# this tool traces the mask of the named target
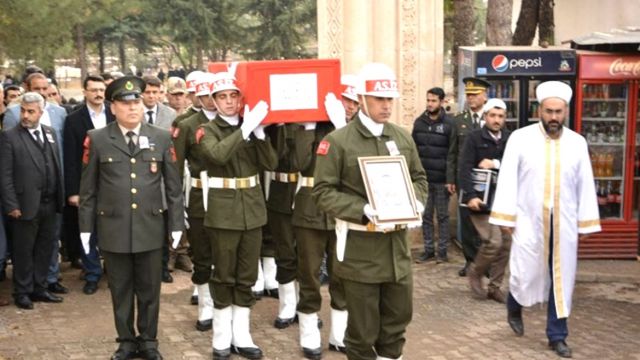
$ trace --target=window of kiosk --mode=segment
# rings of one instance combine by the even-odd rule
[[[627,110],[626,85],[622,84],[585,84],[582,89],[583,95],[581,132],[587,141],[594,175],[600,214],[600,219],[620,219],[623,215],[624,184],[626,128],[626,114]]]
[[[496,98],[503,100],[507,106],[507,112],[506,127],[512,131],[518,128],[518,120],[519,109],[518,105],[519,97],[519,85],[517,81],[507,80],[501,81],[491,80],[491,86],[487,91],[487,96],[489,99]]]

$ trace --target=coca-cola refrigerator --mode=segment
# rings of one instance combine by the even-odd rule
[[[576,54],[574,49],[555,47],[544,48],[536,47],[477,47],[460,47],[459,54],[458,99],[459,109],[463,109],[465,102],[464,85],[462,79],[466,77],[475,77],[484,79],[493,85],[487,91],[488,98],[501,98],[507,105],[507,127],[512,130],[525,126],[539,120],[539,108],[535,95],[535,88],[541,82],[549,80],[558,80],[567,82],[570,86],[575,87],[576,65]],[[573,113],[570,112],[569,124],[573,124]]]
[[[640,131],[638,102],[640,81],[640,55],[578,51],[578,77],[575,98],[575,129],[585,137],[588,143],[596,188],[601,221],[603,231],[592,235],[579,244],[579,257],[584,258],[636,258],[638,254],[638,198],[640,194]]]

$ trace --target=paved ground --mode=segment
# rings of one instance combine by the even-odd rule
[[[404,359],[556,359],[555,355],[547,348],[544,332],[546,308],[538,306],[525,311],[525,337],[516,338],[507,325],[505,308],[491,301],[472,300],[464,278],[459,278],[456,273],[462,263],[462,258],[456,249],[451,249],[451,263],[438,265],[432,264],[414,266],[414,318],[408,330]],[[78,280],[79,270],[70,269],[66,263],[63,267],[64,283],[72,289],[63,304],[54,305],[37,303],[34,311],[21,311],[14,306],[0,308],[0,359],[107,359],[116,347],[109,294],[104,279],[100,284],[100,291],[90,297],[81,293],[82,282]],[[581,262],[571,318],[569,344],[574,348],[574,359],[640,359],[640,262],[632,261],[596,262]],[[201,333],[193,329],[197,308],[188,304],[191,288],[188,274],[176,271],[174,284],[163,284],[159,337],[161,350],[166,359],[211,359],[211,333]],[[277,330],[271,326],[278,306],[275,299],[262,299],[254,308],[252,323],[254,341],[264,350],[266,359],[300,359],[297,325],[285,330]],[[325,299],[321,317],[329,324],[327,288],[323,292]],[[9,296],[10,281],[0,282],[0,295]],[[342,355],[325,352],[324,359],[347,359]],[[324,341],[328,336],[328,325],[322,330]]]

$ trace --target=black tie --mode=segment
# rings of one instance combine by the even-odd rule
[[[151,110],[147,112],[148,116],[148,122],[149,124],[153,124],[153,110],[152,112]]]
[[[132,131],[128,131],[127,134],[126,134],[129,139],[128,146],[131,154],[133,154],[136,146],[134,140],[135,133]]]
[[[35,130],[33,133],[35,136],[37,142],[40,147],[43,148],[44,146],[44,144],[40,136],[40,132],[39,130]]]
[[[473,128],[478,128],[479,126],[479,117],[477,113],[474,113],[473,116]]]

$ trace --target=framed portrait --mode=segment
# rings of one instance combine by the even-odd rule
[[[416,208],[416,200],[412,182],[404,156],[374,156],[370,157],[359,157],[358,160],[369,203],[378,214],[374,218],[374,224],[383,224],[387,223],[404,224],[419,221],[421,217]]]

